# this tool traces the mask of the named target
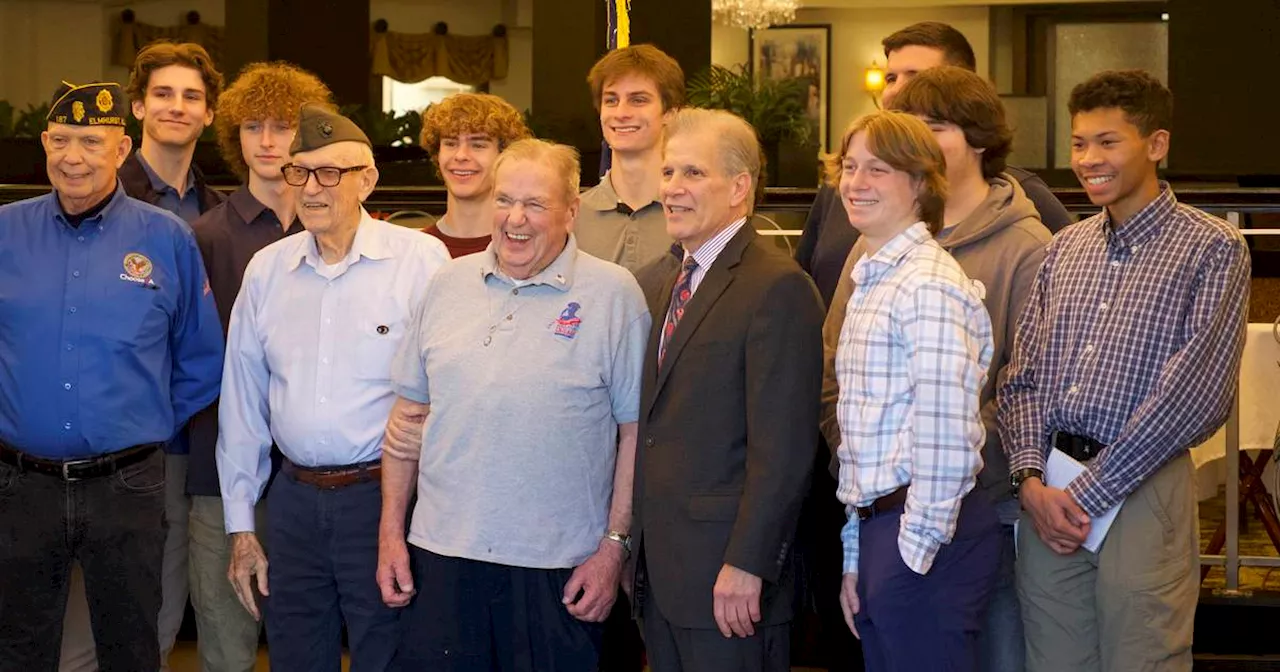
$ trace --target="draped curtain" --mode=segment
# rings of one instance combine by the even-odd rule
[[[442,76],[459,83],[475,86],[492,80],[506,78],[508,69],[508,42],[504,31],[495,31],[495,35],[463,36],[434,33],[415,34],[376,30],[372,36],[372,71],[374,75],[386,76],[405,83],[416,83],[433,76]]]
[[[135,22],[130,14],[124,17],[117,29],[111,64],[129,68],[133,66],[137,54],[143,47],[158,40],[167,40],[179,42],[192,42],[200,45],[206,49],[215,63],[222,63],[224,39],[224,28],[220,26],[213,26],[189,20],[182,25],[164,26]]]

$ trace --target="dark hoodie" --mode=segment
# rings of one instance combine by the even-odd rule
[[[981,397],[981,408],[987,436],[983,452],[984,466],[978,482],[997,502],[1009,497],[1008,461],[1002,449],[996,423],[996,393],[999,373],[1010,359],[1016,327],[1051,238],[1050,232],[1042,223],[1036,208],[1017,181],[1004,174],[988,180],[990,188],[987,198],[965,219],[940,234],[939,242],[956,260],[969,277],[982,283],[986,292],[984,302],[991,319],[994,352]],[[853,287],[851,275],[854,264],[864,253],[864,244],[860,238],[851,250],[840,276],[823,328],[825,358],[821,424],[823,433],[833,453],[841,443],[836,413],[838,390],[834,367],[836,349]]]

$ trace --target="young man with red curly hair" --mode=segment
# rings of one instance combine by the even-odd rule
[[[257,251],[283,237],[303,230],[295,215],[295,189],[285,183],[281,169],[289,160],[300,108],[307,103],[330,104],[331,94],[325,84],[312,74],[285,62],[249,64],[219,99],[215,124],[219,148],[225,162],[246,182],[228,200],[203,215],[192,225],[206,267],[225,337],[233,307],[247,264]],[[202,669],[223,672],[251,671],[255,668],[260,630],[260,621],[241,606],[227,577],[230,555],[215,459],[218,430],[218,407],[216,402],[193,418],[190,424],[190,466],[185,483],[191,497],[190,528],[190,568],[191,596],[196,618]]]
[[[428,150],[448,191],[446,215],[425,231],[444,242],[452,258],[483,251],[489,246],[494,223],[493,184],[493,167],[499,154],[514,141],[532,137],[521,114],[505,100],[489,94],[462,93],[451,96],[423,111],[422,146]]]

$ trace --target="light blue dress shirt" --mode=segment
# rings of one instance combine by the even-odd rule
[[[438,239],[363,215],[349,254],[335,265],[325,264],[309,231],[282,240],[259,251],[250,262],[231,315],[221,400],[216,455],[228,533],[254,531],[254,508],[271,473],[270,450],[273,441],[292,463],[309,467],[350,465],[379,459],[381,438],[395,395],[390,379],[392,359],[416,312],[434,272],[450,259],[446,248]]]

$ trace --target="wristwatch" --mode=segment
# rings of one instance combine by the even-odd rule
[[[1013,497],[1019,497],[1020,489],[1023,483],[1030,478],[1039,478],[1043,483],[1043,471],[1035,468],[1026,468],[1010,473],[1010,481]]]
[[[621,545],[624,549],[625,557],[629,558],[631,551],[631,539],[630,535],[624,534],[613,530],[609,530],[605,533],[604,538],[614,541]]]

